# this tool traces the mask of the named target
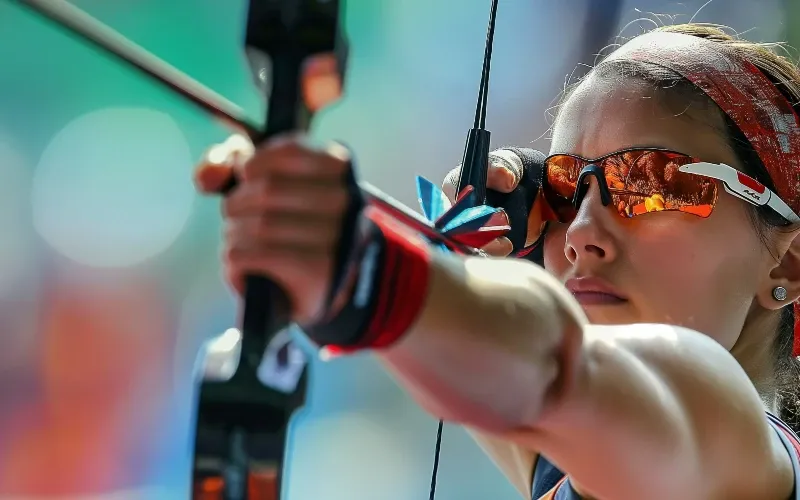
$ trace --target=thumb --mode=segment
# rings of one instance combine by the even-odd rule
[[[195,169],[194,176],[194,182],[197,189],[204,194],[212,194],[219,193],[225,186],[229,184],[231,178],[234,174],[232,165],[226,164],[216,164],[203,162]]]
[[[194,173],[195,184],[200,192],[208,194],[219,193],[224,187],[228,185],[234,173],[236,165],[247,161],[254,153],[254,147],[248,139],[241,135],[232,135],[225,142],[213,146],[204,154],[203,158]]]

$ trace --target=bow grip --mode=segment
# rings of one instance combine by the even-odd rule
[[[304,94],[304,66],[309,57],[319,54],[337,53],[337,69],[341,83],[346,57],[347,48],[339,29],[339,0],[250,0],[245,41],[246,52],[256,83],[268,96],[266,123],[263,132],[252,140],[257,145],[278,134],[307,129],[315,109],[309,109]],[[261,352],[274,334],[290,323],[291,303],[285,291],[273,281],[265,277],[252,275],[245,278],[245,303],[242,321],[242,349],[244,355],[246,343],[253,343],[254,352]]]

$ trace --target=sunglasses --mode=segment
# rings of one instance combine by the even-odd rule
[[[718,185],[720,181],[728,193],[755,206],[766,207],[788,223],[799,223],[800,219],[784,201],[758,181],[727,165],[705,162],[687,155],[667,150],[648,148],[632,148],[612,153],[592,160],[569,154],[555,154],[545,158],[542,194],[551,212],[546,219],[569,222],[575,218],[578,206],[588,190],[590,176],[594,176],[600,188],[601,200],[605,206],[613,205],[620,216],[627,218],[658,211],[678,211],[705,218],[711,215],[718,197]]]

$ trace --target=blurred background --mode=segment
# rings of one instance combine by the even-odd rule
[[[170,93],[6,0],[0,0],[0,429],[0,499],[185,499],[189,493],[197,360],[201,344],[236,324],[237,302],[221,280],[218,259],[221,231],[218,200],[196,196],[190,179],[194,162],[208,146],[227,137],[225,128]],[[421,174],[437,182],[460,161],[475,105],[490,0],[347,0],[346,26],[352,44],[346,99],[318,117],[312,134],[318,139],[341,139],[355,150],[361,176],[416,209],[413,175]],[[633,20],[660,14],[662,23],[697,21],[725,24],[757,41],[799,40],[800,4],[793,0],[558,0],[502,0],[499,7],[487,121],[496,147],[514,144],[548,150],[546,112],[579,62],[591,63],[591,54],[609,41],[598,40],[590,51],[581,44],[601,23],[610,23],[610,34],[635,35],[650,24]],[[312,363],[308,407],[291,423],[286,490],[291,500],[330,499],[408,500],[427,496],[437,422],[421,412],[369,356]],[[72,0],[78,6],[259,117],[264,104],[255,91],[241,49],[246,2],[239,0]],[[460,428],[445,425],[438,491],[438,499],[516,498],[513,489]]]

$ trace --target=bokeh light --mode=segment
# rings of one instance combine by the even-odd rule
[[[182,131],[169,115],[153,110],[137,108],[110,108],[88,113],[72,121],[54,137],[43,153],[34,177],[32,199],[34,210],[34,223],[39,233],[53,248],[74,261],[93,267],[122,267],[134,265],[163,251],[176,241],[190,215],[195,194],[189,179],[194,160]]]
[[[42,337],[36,363],[41,375],[39,398],[16,409],[16,432],[5,439],[0,454],[0,482],[6,490],[42,494],[100,492],[129,483],[146,468],[149,451],[144,439],[157,432],[165,405],[171,396],[171,386],[163,383],[169,376],[171,352],[170,332],[172,327],[168,310],[155,282],[145,276],[129,275],[92,279],[85,274],[63,273],[49,284],[50,293],[43,311]]]

